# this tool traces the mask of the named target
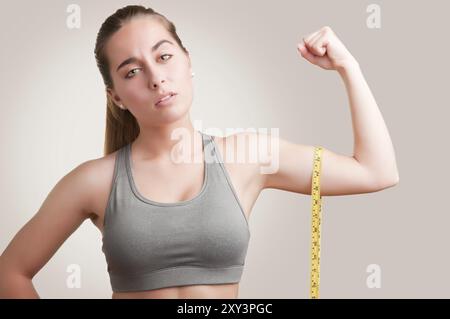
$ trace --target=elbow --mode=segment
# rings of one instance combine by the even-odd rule
[[[31,279],[16,272],[3,272],[0,276],[0,299],[41,299],[34,287]]]
[[[399,175],[398,171],[395,171],[394,175],[392,177],[389,181],[389,185],[392,186],[394,186],[398,184],[399,182]]]
[[[397,175],[396,173],[394,180],[393,178],[393,185],[391,186],[394,186],[398,184],[399,182],[399,175],[397,171]]]
[[[5,265],[4,257],[0,257],[0,299],[41,299],[34,287],[32,282],[32,278],[28,276],[24,275],[13,269]]]
[[[399,182],[399,175],[397,171],[393,176],[385,177],[381,179],[378,179],[377,185],[377,189],[380,190],[396,186]]]

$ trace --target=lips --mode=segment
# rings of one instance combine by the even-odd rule
[[[158,99],[156,103],[155,104],[156,107],[160,102],[164,102],[165,100],[170,99],[171,95],[172,96],[177,94],[174,92],[171,92],[164,94],[158,97]]]

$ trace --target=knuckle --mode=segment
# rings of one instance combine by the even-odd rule
[[[323,32],[327,33],[331,33],[332,31],[331,27],[327,25],[323,27],[322,30]]]
[[[313,49],[314,52],[316,53],[320,53],[321,51],[321,47],[320,47],[316,45],[315,45]]]

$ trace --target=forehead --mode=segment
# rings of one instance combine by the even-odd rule
[[[125,59],[133,55],[138,54],[139,50],[142,50],[146,52],[150,52],[153,45],[162,38],[171,40],[172,38],[170,34],[163,26],[160,22],[153,18],[147,16],[145,17],[137,17],[126,23],[115,33],[111,37],[108,41],[105,47],[106,53],[113,65],[119,63],[119,59]]]

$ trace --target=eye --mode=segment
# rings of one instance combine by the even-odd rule
[[[170,54],[165,54],[161,55],[161,57],[165,56],[169,56],[172,57],[172,55]],[[165,59],[164,61],[166,61]]]
[[[134,72],[132,71],[139,70],[139,68],[135,68],[135,69],[130,70],[125,77],[127,79],[134,77],[129,75],[132,74],[134,75],[135,74],[131,72]],[[164,54],[159,57],[167,56],[171,57],[174,55],[168,54]],[[163,58],[163,61],[167,61],[169,59],[165,60]]]
[[[125,78],[128,79],[132,77],[133,76],[130,76],[131,73],[136,70],[140,70],[137,68],[130,70],[127,74]]]

